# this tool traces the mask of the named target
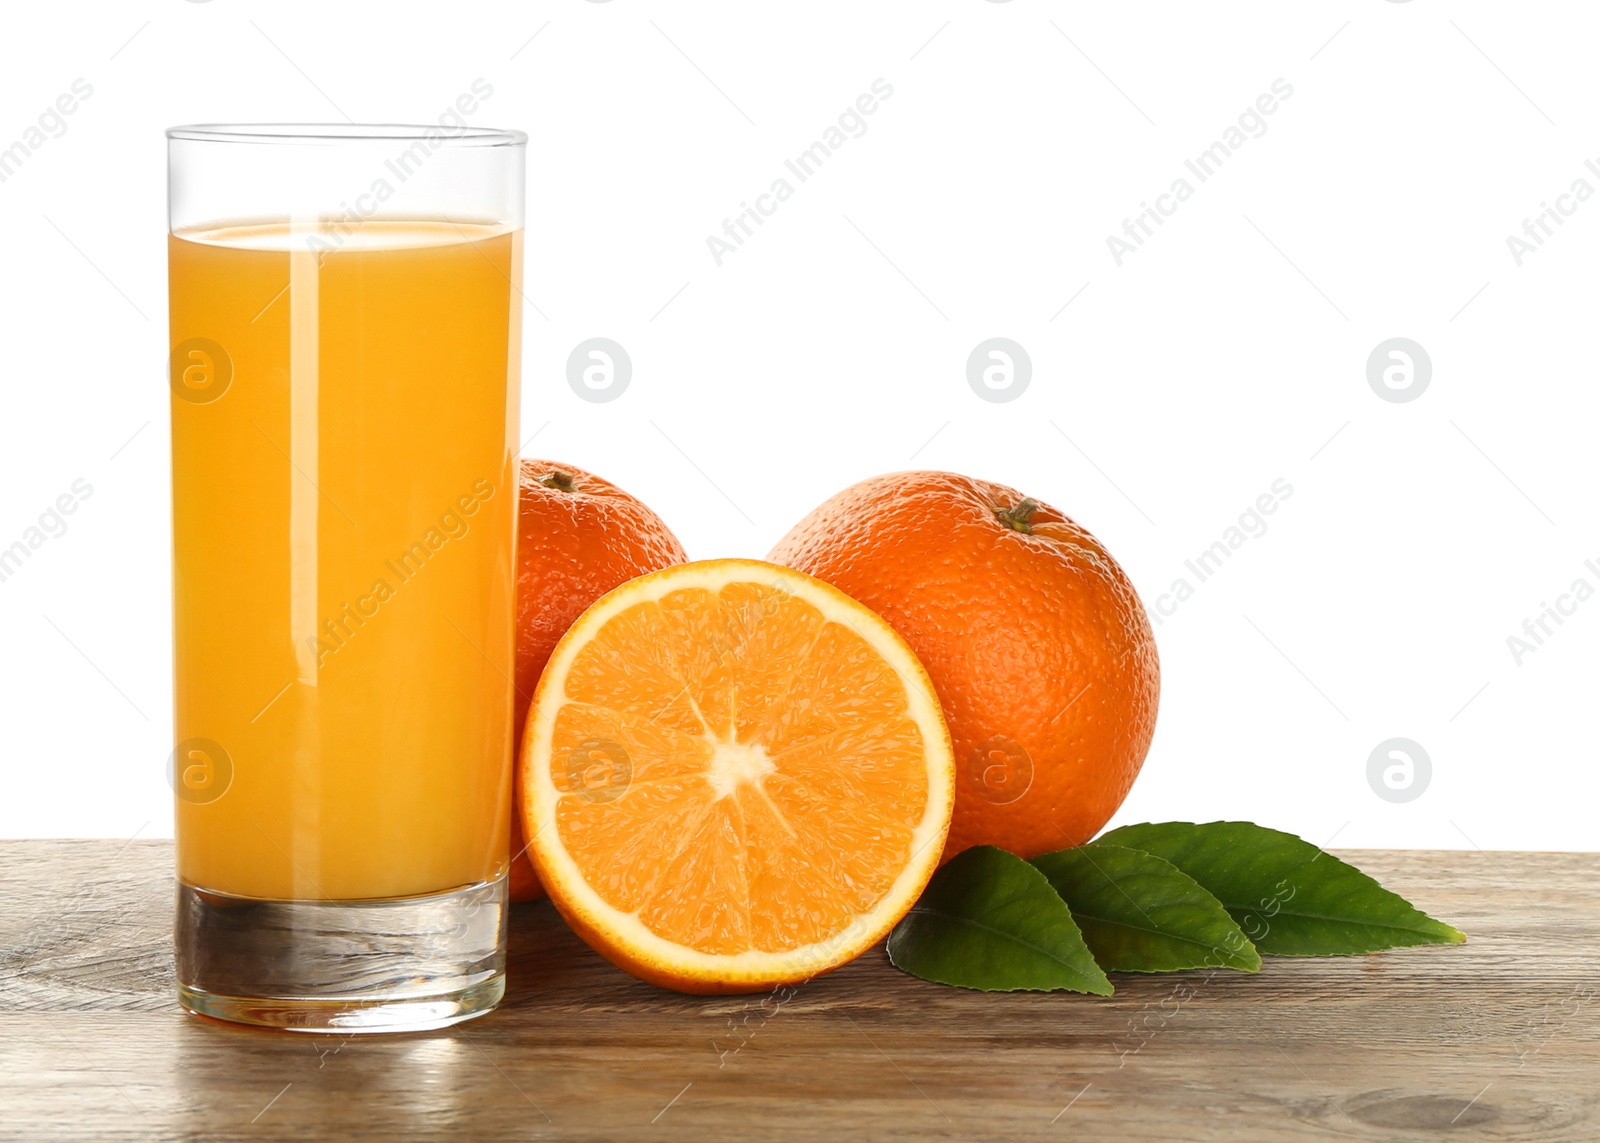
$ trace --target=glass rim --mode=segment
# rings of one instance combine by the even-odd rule
[[[354,124],[258,123],[254,124],[192,124],[168,128],[165,133],[167,140],[219,143],[283,145],[326,145],[368,142],[427,142],[437,145],[488,147],[526,145],[528,134],[519,130],[437,124]]]

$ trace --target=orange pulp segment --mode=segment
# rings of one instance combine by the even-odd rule
[[[754,561],[718,560],[676,566],[629,582],[596,602],[557,645],[533,698],[520,772],[530,853],[558,909],[597,950],[637,976],[689,992],[746,991],[812,976],[848,961],[879,939],[910,908],[937,864],[952,811],[954,768],[948,734],[932,685],[910,649],[877,615],[826,584],[796,571]]]

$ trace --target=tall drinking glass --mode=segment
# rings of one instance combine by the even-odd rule
[[[169,276],[174,602],[177,883],[176,962],[180,1004],[193,1012],[232,1021],[312,1031],[406,1030],[443,1026],[489,1010],[502,998],[511,766],[515,512],[525,135],[470,127],[190,126],[169,131]]]

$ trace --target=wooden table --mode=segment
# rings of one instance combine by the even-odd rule
[[[170,843],[149,841],[0,841],[4,878],[0,1136],[7,1139],[336,1139],[417,1136],[442,1139],[765,1139],[1035,1138],[1215,1140],[1434,1139],[1600,1140],[1600,855],[1365,851],[1341,854],[1471,936],[1468,945],[1328,960],[1270,960],[1261,973],[1115,978],[1117,996],[1107,1000],[1062,994],[978,994],[920,982],[889,967],[880,949],[787,998],[685,998],[631,980],[574,939],[546,902],[513,911],[509,999],[497,1013],[448,1031],[392,1037],[311,1037],[210,1025],[180,1013],[172,999]]]

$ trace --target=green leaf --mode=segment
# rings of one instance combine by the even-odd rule
[[[1041,872],[1014,854],[985,845],[962,852],[936,873],[919,901],[890,934],[886,946],[893,965],[925,980],[985,991],[1064,990],[1112,995],[1112,986],[1092,956],[1070,912]]]
[[[1152,854],[1106,842],[1096,842],[1035,857],[1031,863],[1042,871],[1069,908],[1098,964],[1104,971],[1159,972],[1216,966],[1256,972],[1262,964],[1258,952],[1217,898],[1170,862]]]
[[[1298,956],[1359,954],[1394,947],[1465,942],[1463,933],[1428,916],[1365,874],[1293,835],[1243,822],[1173,823],[1128,825],[1107,833],[1099,840],[1142,850],[1170,861],[1218,898],[1262,954]]]

